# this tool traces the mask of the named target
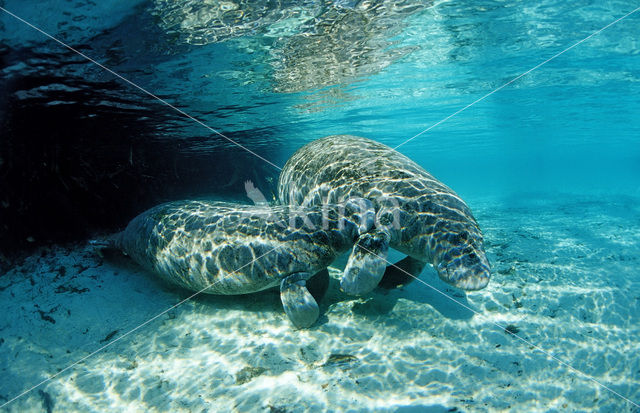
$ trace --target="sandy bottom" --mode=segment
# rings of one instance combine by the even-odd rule
[[[293,330],[282,311],[277,290],[239,297],[198,296],[163,314],[133,332],[127,333],[188,297],[189,293],[168,287],[123,258],[98,256],[89,246],[62,246],[42,250],[0,278],[0,405],[59,372],[63,372],[0,409],[13,412],[170,411],[300,412],[307,411],[399,412],[568,411],[640,412],[640,367],[640,199],[617,197],[594,199],[572,197],[559,199],[468,200],[484,230],[494,274],[488,289],[467,294],[439,283],[432,268],[424,271],[419,280],[393,291],[379,289],[366,298],[352,298],[341,293],[334,278],[321,305],[324,313],[319,323],[309,330]],[[61,370],[86,357],[72,368]],[[94,355],[90,354],[116,340]]]

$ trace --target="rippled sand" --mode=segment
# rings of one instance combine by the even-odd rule
[[[87,246],[60,246],[32,256],[0,278],[0,375],[0,399],[3,403],[114,340],[119,340],[3,408],[7,411],[182,411],[293,412],[330,410],[396,412],[495,411],[575,411],[636,412],[640,409],[609,390],[640,404],[640,274],[637,270],[640,253],[640,201],[625,197],[591,199],[571,197],[550,201],[536,198],[499,200],[468,200],[484,230],[495,274],[487,289],[467,294],[439,283],[432,268],[424,271],[419,280],[393,291],[378,289],[368,298],[352,298],[339,292],[336,269],[328,293],[321,304],[325,316],[310,330],[293,330],[282,311],[277,290],[239,297],[200,296],[169,311],[128,335],[123,335],[188,297],[189,293],[165,286],[122,257],[100,258]],[[572,367],[589,375],[592,379],[575,372]]]

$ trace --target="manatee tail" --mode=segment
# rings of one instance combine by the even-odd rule
[[[88,241],[89,245],[90,245],[95,248],[117,248],[115,241],[116,240],[110,239],[93,239],[95,240],[90,240]]]
[[[112,258],[121,254],[128,255],[122,248],[120,240],[121,236],[121,232],[113,235],[102,238],[93,239],[88,241],[88,243],[93,249],[94,253],[103,258]]]
[[[121,240],[122,232],[120,232],[115,234],[101,238],[92,239],[88,241],[88,244],[92,246],[97,251],[108,249],[109,250],[111,249],[122,250]]]

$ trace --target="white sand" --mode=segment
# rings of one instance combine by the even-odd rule
[[[573,411],[640,412],[636,406],[535,349],[539,347],[634,402],[640,404],[640,200],[620,197],[616,201],[574,198],[551,202],[540,200],[469,200],[485,233],[494,274],[488,289],[466,294],[438,282],[432,269],[425,270],[420,279],[474,310],[466,308],[418,281],[394,291],[379,290],[363,300],[342,295],[334,280],[322,304],[324,315],[314,329],[293,330],[282,311],[277,290],[239,297],[201,296],[182,304],[1,409],[12,412],[35,411],[181,411],[294,412],[335,410],[397,412],[494,411]],[[76,245],[44,250],[0,277],[0,404],[12,398],[188,297],[189,293],[166,286],[125,259],[103,260],[89,247]],[[515,325],[526,344],[494,325]]]

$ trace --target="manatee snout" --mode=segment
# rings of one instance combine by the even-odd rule
[[[472,251],[455,258],[449,261],[444,261],[435,266],[439,276],[442,280],[459,288],[465,290],[478,290],[487,286],[490,278],[490,266],[485,254],[476,251]]]

